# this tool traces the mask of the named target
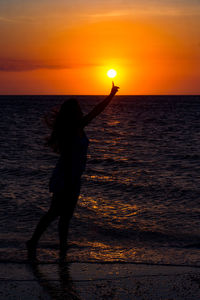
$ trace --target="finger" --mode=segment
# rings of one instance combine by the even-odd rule
[[[114,87],[114,81],[112,81],[112,87]]]

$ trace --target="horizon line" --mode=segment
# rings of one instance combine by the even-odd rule
[[[85,94],[0,94],[0,97],[9,96],[63,96],[72,97],[87,96],[85,97],[94,96],[108,96],[108,94],[87,94],[89,95]],[[200,96],[200,94],[125,94],[121,95],[121,94],[119,95],[115,95],[115,97],[128,96],[162,96]]]

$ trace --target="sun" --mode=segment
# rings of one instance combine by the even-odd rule
[[[107,73],[108,77],[113,78],[117,75],[117,73],[114,69],[110,69]]]

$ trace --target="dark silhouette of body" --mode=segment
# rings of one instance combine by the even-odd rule
[[[50,180],[50,190],[53,194],[51,205],[47,213],[40,220],[31,238],[27,243],[28,255],[30,259],[36,259],[36,250],[37,244],[41,236],[53,220],[59,217],[59,222],[58,227],[60,243],[60,260],[64,259],[67,251],[67,240],[69,224],[71,219],[79,197],[81,176],[85,168],[88,144],[88,140],[84,132],[84,127],[88,125],[94,118],[102,112],[112,99],[119,89],[113,82],[111,93],[88,114],[84,116],[76,99],[69,99],[63,103],[52,125],[51,123],[52,132],[48,140],[48,145],[52,147],[54,151],[60,154],[60,157]]]

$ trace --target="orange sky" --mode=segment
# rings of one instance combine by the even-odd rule
[[[0,94],[104,94],[108,93],[112,80],[108,78],[106,74],[108,69],[113,68],[118,72],[115,83],[120,86],[120,94],[200,94],[200,5],[196,0],[186,1],[149,1],[143,0],[134,2],[130,0],[120,1],[96,1],[92,2],[81,0],[66,1],[62,0],[54,1],[41,1],[37,0],[30,4],[22,0],[2,0],[0,7]]]

